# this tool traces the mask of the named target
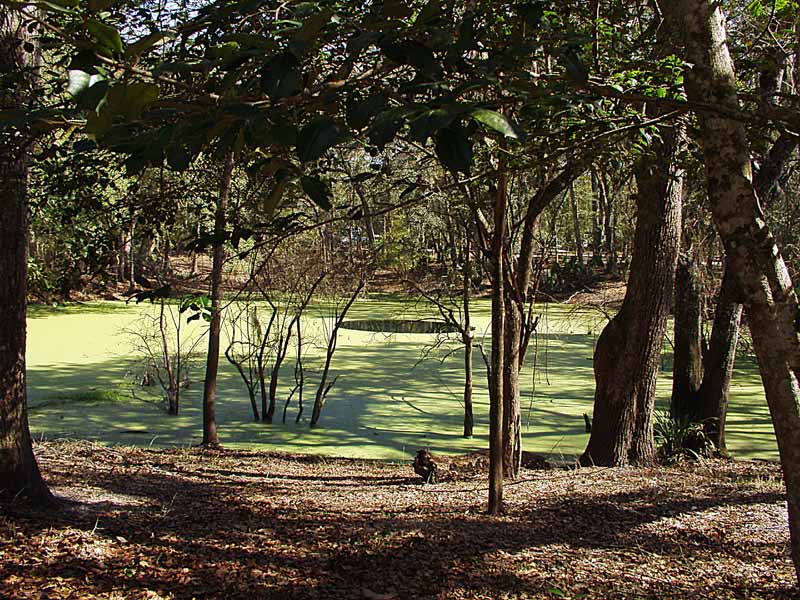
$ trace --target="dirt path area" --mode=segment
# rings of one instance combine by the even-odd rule
[[[786,511],[779,469],[775,464],[747,462],[710,462],[660,469],[523,470],[523,479],[507,487],[508,515],[497,519],[484,516],[485,478],[473,469],[456,470],[444,483],[421,485],[409,465],[289,456],[240,451],[110,449],[74,442],[38,444],[36,450],[48,481],[65,503],[62,509],[36,512],[17,504],[0,507],[0,598],[59,598],[307,598],[384,600],[418,598],[797,598],[787,546]]]

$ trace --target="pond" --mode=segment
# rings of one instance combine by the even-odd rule
[[[306,409],[300,423],[295,425],[297,394],[287,409],[287,425],[279,423],[284,404],[279,402],[277,424],[253,423],[246,390],[233,366],[221,359],[217,412],[221,442],[228,446],[387,459],[409,459],[419,447],[429,447],[435,452],[466,452],[488,446],[486,371],[480,351],[474,354],[476,435],[471,439],[462,438],[463,352],[455,334],[441,344],[442,332],[431,307],[390,297],[377,297],[359,302],[352,308],[347,329],[341,329],[331,377],[338,376],[317,430],[309,432],[307,421],[322,361],[325,336],[334,318],[328,306],[315,306],[303,321]],[[167,417],[150,389],[139,387],[129,330],[136,329],[136,320],[156,307],[105,302],[58,310],[33,309],[29,318],[28,379],[31,427],[34,437],[82,437],[102,443],[185,447],[201,440],[202,359],[196,363],[180,416]],[[523,429],[525,449],[568,459],[583,450],[587,441],[582,414],[592,412],[593,384],[592,356],[595,342],[607,317],[597,311],[553,304],[536,307],[541,316],[538,335],[533,338],[522,376]],[[737,456],[776,458],[775,442],[757,371],[749,359],[743,358],[735,368],[728,433],[729,445]],[[474,313],[475,341],[489,352],[489,301],[477,300]],[[657,387],[659,406],[666,407],[670,393],[670,355],[665,356]],[[286,398],[294,384],[294,348],[281,372],[280,398]],[[202,336],[204,327],[195,321],[183,332]]]

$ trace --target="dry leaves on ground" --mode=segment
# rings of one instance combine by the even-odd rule
[[[484,475],[467,470],[442,484],[421,485],[409,465],[280,455],[262,452],[104,448],[83,442],[41,443],[36,450],[46,477],[64,503],[60,509],[43,511],[16,504],[0,506],[0,597],[12,599],[155,598],[341,598],[384,600],[417,598],[792,598],[797,596],[787,545],[786,509],[779,468],[771,463],[711,462],[660,469],[578,469],[523,470],[523,479],[506,488],[507,514],[499,518],[486,517]]]

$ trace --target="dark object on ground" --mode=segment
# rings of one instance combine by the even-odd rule
[[[438,481],[437,465],[428,449],[420,449],[417,453],[413,465],[414,471],[422,478],[424,483],[437,483]]]

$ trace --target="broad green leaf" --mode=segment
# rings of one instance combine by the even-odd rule
[[[320,32],[330,21],[335,12],[329,9],[325,9],[311,15],[303,21],[302,27],[294,34],[293,38],[297,40],[309,42],[314,40]]]
[[[341,134],[334,122],[330,118],[322,117],[317,119],[302,129],[299,134],[297,144],[297,155],[300,161],[305,163],[320,158],[326,151],[337,143]]]
[[[439,67],[432,50],[420,42],[413,40],[407,40],[402,42],[390,44],[382,46],[383,53],[391,60],[399,64],[412,66],[425,73],[432,73],[437,71]]]
[[[397,110],[393,109],[379,114],[370,127],[367,134],[371,144],[382,149],[390,142],[391,142],[403,126],[403,122],[402,115]]]
[[[80,70],[68,70],[68,80],[67,91],[72,97],[76,98],[89,87],[91,78],[90,74]]]
[[[300,182],[303,190],[315,204],[324,210],[330,210],[332,207],[332,200],[330,188],[325,181],[315,176],[302,176]]]
[[[433,21],[439,18],[442,14],[441,0],[430,0],[421,10],[415,22],[415,25],[424,26],[428,25]]]
[[[441,108],[426,111],[410,122],[410,129],[409,134],[410,138],[423,144],[437,131],[450,125],[456,116],[451,111]]]
[[[113,86],[108,93],[106,106],[115,114],[121,115],[128,121],[138,118],[145,107],[157,100],[159,93],[159,87],[155,84],[140,82],[134,82],[132,83],[124,83]]]
[[[513,126],[503,114],[495,111],[484,109],[478,109],[472,112],[472,118],[478,122],[503,135],[508,138],[519,139],[519,136]]]
[[[123,44],[119,33],[117,29],[94,18],[87,19],[86,25],[89,32],[97,41],[103,50],[109,51],[112,55],[118,55],[123,53]]]
[[[239,44],[236,42],[226,42],[209,48],[208,47],[207,54],[208,58],[216,60],[229,60],[239,50]]]
[[[473,155],[473,145],[464,127],[452,126],[440,130],[436,137],[435,151],[439,159],[444,166],[452,171],[459,172],[468,173],[471,167]]]
[[[270,220],[275,212],[284,192],[289,180],[288,178],[276,178],[276,182],[268,195],[263,199],[261,209],[261,217],[266,223]]]
[[[81,0],[43,0],[35,3],[37,6],[51,12],[68,13],[72,12],[72,9],[77,8]]]
[[[348,99],[346,107],[346,116],[348,124],[355,129],[362,129],[368,125],[370,120],[381,110],[387,106],[388,100],[386,94],[381,92],[362,99],[357,99],[352,96]]]
[[[126,49],[126,56],[131,57],[138,56],[151,49],[163,40],[173,36],[169,32],[158,31],[148,35],[129,45]]]
[[[105,97],[110,83],[104,79],[100,79],[93,82],[88,89],[86,89],[78,95],[77,100],[78,107],[81,108],[94,111]],[[93,81],[98,76],[92,76]]]
[[[298,60],[294,55],[288,52],[284,52],[272,58],[265,63],[261,71],[261,85],[262,91],[268,95],[272,101],[288,97],[296,93],[299,87],[300,75],[298,69]]]
[[[116,3],[117,0],[88,0],[87,4],[88,4],[89,11],[95,13],[106,10]]]

